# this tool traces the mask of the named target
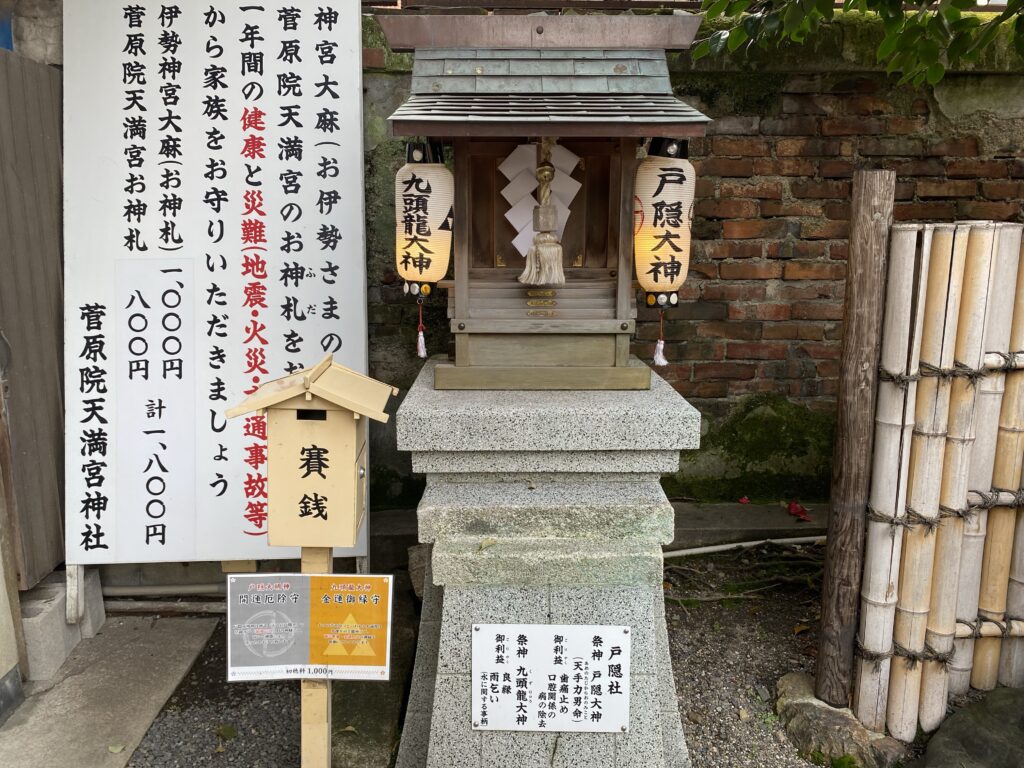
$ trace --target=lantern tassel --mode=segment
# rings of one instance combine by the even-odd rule
[[[668,362],[664,354],[664,312],[659,312],[660,320],[660,331],[659,338],[656,344],[653,357],[653,365],[660,367],[668,366]]]
[[[524,271],[518,278],[520,282],[529,285],[565,285],[563,265],[563,250],[558,237],[554,231],[557,227],[557,212],[551,201],[551,184],[556,170],[551,164],[552,147],[555,141],[551,138],[543,138],[541,144],[541,161],[536,173],[539,184],[538,192],[540,205],[534,209],[534,228],[536,232],[532,245],[527,254]]]
[[[417,331],[417,356],[422,359],[427,359],[427,353],[424,334],[425,326],[423,320],[423,303],[422,299],[418,301],[419,313],[419,319]]]

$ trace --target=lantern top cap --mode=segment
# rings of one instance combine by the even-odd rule
[[[333,361],[333,356],[329,354],[315,365],[265,383],[241,403],[225,412],[226,417],[231,418],[280,405],[294,398],[306,398],[307,394],[324,399],[342,408],[381,422],[388,422],[389,416],[383,411],[390,397],[398,394],[399,390],[392,386],[363,375]]]

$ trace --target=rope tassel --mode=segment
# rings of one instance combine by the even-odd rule
[[[423,320],[423,301],[418,299],[419,318],[417,332],[417,356],[422,359],[426,359],[427,353],[424,334],[425,326]]]
[[[555,233],[557,226],[557,211],[551,200],[551,185],[556,171],[551,163],[552,148],[555,142],[553,138],[543,138],[541,144],[541,160],[536,172],[540,205],[534,208],[534,223],[535,237],[526,257],[526,264],[523,272],[518,278],[520,282],[529,285],[564,285],[565,280],[562,262],[563,258],[563,250],[558,237]]]

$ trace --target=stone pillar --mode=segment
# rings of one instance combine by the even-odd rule
[[[427,474],[427,487],[418,509],[419,540],[433,545],[413,683],[397,768],[541,768],[599,766],[603,768],[687,768],[689,761],[679,715],[668,648],[662,588],[662,546],[673,539],[673,510],[658,482],[661,474],[677,471],[679,450],[698,448],[700,414],[656,374],[649,391],[470,392],[433,390],[434,359],[428,362],[397,413],[398,448],[412,452],[413,470]],[[474,623],[568,624],[628,624],[633,632],[630,731],[616,734],[473,731],[471,717],[471,628]]]

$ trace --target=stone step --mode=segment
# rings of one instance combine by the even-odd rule
[[[429,483],[418,509],[420,542],[433,542],[450,537],[500,537],[611,539],[629,538],[667,544],[673,538],[673,510],[657,480],[606,481],[564,480],[557,482],[523,480],[487,483]]]
[[[456,537],[443,539],[434,544],[432,561],[433,575],[436,584],[445,586],[514,584],[518,586],[552,585],[579,586],[649,585],[661,583],[663,562],[661,546],[655,542],[637,539],[603,540],[572,538],[528,538]]]

